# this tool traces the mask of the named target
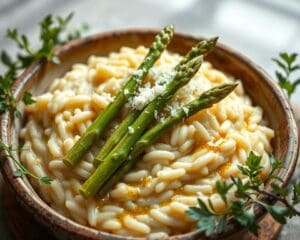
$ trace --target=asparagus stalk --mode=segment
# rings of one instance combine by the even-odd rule
[[[140,112],[141,111],[133,111],[135,112],[129,114],[129,116],[124,119],[120,125],[109,138],[106,142],[105,144],[97,154],[95,157],[94,162],[94,166],[97,167],[117,144],[127,132],[128,127],[130,126],[133,121],[137,118]],[[176,70],[175,71],[179,69],[181,65],[185,64],[192,59],[197,56],[206,54],[207,53],[212,50],[212,49],[216,44],[218,38],[217,37],[206,40],[201,41],[190,50],[186,55],[176,66],[174,70]]]
[[[236,83],[234,84],[224,84],[213,88],[201,94],[200,97],[192,101],[181,108],[173,115],[170,116],[147,131],[139,140],[136,144],[130,155],[135,158],[141,154],[144,150],[147,147],[160,137],[162,134],[172,126],[178,123],[184,119],[188,117],[193,115],[203,109],[210,108],[214,104],[220,101],[226,97],[230,93],[234,90],[237,85]]]
[[[160,110],[170,98],[174,95],[176,91],[190,80],[199,69],[201,64],[203,60],[202,56],[194,58],[185,64],[179,66],[175,76],[173,78],[166,86],[165,92],[160,96],[149,103],[139,116],[130,127],[134,130],[132,134],[127,133],[122,139],[116,147],[112,150],[98,167],[95,171],[83,184],[80,189],[81,194],[85,197],[89,197],[95,194],[111,176],[115,171],[126,159],[129,154],[131,149],[135,144],[148,126],[152,121],[154,117],[154,112]]]
[[[191,49],[186,55],[175,68],[176,71],[182,64],[185,64],[192,59],[200,55],[204,55],[210,52],[215,46],[217,42],[218,38],[219,37],[215,37],[207,40],[203,40],[199,42],[194,46]]]
[[[145,133],[143,135],[134,146],[134,147],[126,161],[117,169],[109,180],[105,182],[105,183],[99,191],[99,196],[104,196],[116,183],[120,181],[125,174],[132,168],[137,161],[140,154],[150,145],[154,142],[164,133],[170,128],[184,119],[204,109],[209,108],[214,104],[220,101],[228,95],[232,91],[233,91],[237,84],[223,84],[223,85],[215,87],[205,92],[197,99],[189,103],[182,108],[177,111],[175,115],[170,116],[150,129]]]
[[[133,110],[135,111],[130,112],[113,133],[107,140],[104,145],[101,149],[97,154],[94,160],[94,166],[97,167],[104,159],[116,145],[120,142],[123,137],[127,132],[128,128],[134,121],[139,115],[141,111],[137,110]]]
[[[148,53],[144,60],[138,68],[137,74],[133,74],[121,91],[117,95],[114,101],[106,108],[100,113],[96,119],[82,136],[71,149],[64,158],[64,163],[69,167],[73,167],[79,163],[85,153],[100,136],[105,131],[109,124],[118,113],[130,96],[132,96],[142,81],[146,76],[148,72],[153,65],[167,46],[173,37],[174,27],[171,25],[166,27],[156,36],[154,41],[150,48]]]

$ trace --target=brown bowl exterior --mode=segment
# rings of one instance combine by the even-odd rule
[[[296,165],[299,146],[296,122],[289,104],[283,93],[264,70],[239,53],[222,44],[218,44],[216,48],[206,57],[216,68],[229,74],[242,81],[247,93],[252,99],[254,104],[262,107],[271,127],[275,130],[275,137],[272,142],[275,157],[285,163],[286,169],[281,171],[277,174],[284,180],[282,186],[286,185],[291,177]],[[57,65],[42,60],[35,63],[28,68],[16,82],[13,89],[13,94],[16,99],[20,99],[24,91],[29,90],[35,94],[40,94],[46,91],[54,78],[62,76],[75,63],[86,62],[89,55],[107,55],[113,51],[118,51],[122,46],[135,47],[140,45],[149,46],[153,40],[157,30],[128,30],[104,33],[72,41],[56,49],[57,54],[61,60],[61,64]],[[14,163],[9,160],[4,162],[1,168],[4,178],[15,194],[20,202],[36,219],[47,227],[51,233],[59,239],[73,239],[77,240],[90,239],[138,239],[136,238],[126,238],[96,230],[79,224],[63,216],[52,209],[35,193],[27,180],[13,177]],[[8,112],[1,115],[1,139],[6,144],[18,145],[18,135],[21,123],[19,119],[14,119]],[[182,34],[175,35],[168,49],[173,52],[184,54],[201,39]],[[198,231],[170,237],[167,239],[204,239],[203,235]],[[231,223],[221,237],[233,236],[242,230],[238,224]],[[261,209],[256,209],[257,218],[261,217],[266,213]]]

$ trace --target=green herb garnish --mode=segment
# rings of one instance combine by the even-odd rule
[[[15,42],[19,50],[14,58],[9,55],[5,50],[1,50],[1,62],[5,69],[5,73],[0,76],[0,114],[8,111],[12,111],[17,116],[21,115],[16,106],[17,100],[13,97],[11,89],[15,81],[25,68],[27,67],[35,61],[42,59],[46,59],[55,63],[59,63],[59,59],[55,55],[53,51],[55,47],[64,43],[67,41],[80,37],[82,32],[87,30],[88,26],[85,24],[79,28],[68,32],[66,28],[73,16],[73,12],[66,17],[64,18],[58,16],[55,18],[51,15],[46,16],[40,23],[40,27],[39,42],[41,42],[40,47],[36,49],[31,46],[27,36],[23,35],[20,35],[17,29],[7,29],[7,37]],[[0,140],[0,151],[6,151],[6,156],[3,155],[0,159],[0,161],[9,158],[15,162],[18,168],[14,173],[14,177],[21,177],[28,175],[37,180],[42,184],[50,184],[52,180],[51,178],[47,176],[39,177],[31,172],[20,162],[15,158],[13,152],[19,152],[23,149],[19,148],[15,149],[11,146],[7,146],[2,142]],[[35,102],[30,92],[25,92],[22,98],[23,103],[27,105]]]
[[[204,232],[208,236],[216,232],[221,233],[225,228],[228,222],[228,217],[232,217],[236,221],[246,228],[255,235],[258,235],[259,226],[254,214],[254,210],[256,206],[262,206],[278,223],[285,224],[288,218],[295,216],[300,216],[300,212],[295,207],[296,204],[300,202],[300,183],[295,183],[288,189],[282,188],[280,185],[281,179],[274,173],[283,167],[282,163],[276,159],[272,157],[271,160],[272,169],[270,175],[264,180],[276,179],[271,185],[272,191],[267,191],[263,190],[264,186],[264,182],[261,178],[260,175],[263,169],[260,165],[261,157],[251,152],[248,157],[245,166],[238,166],[242,175],[246,176],[248,180],[243,180],[239,177],[232,177],[230,182],[217,182],[215,187],[217,192],[223,200],[226,206],[225,211],[219,212],[215,211],[213,204],[209,199],[208,204],[207,204],[200,199],[198,199],[199,206],[195,207],[190,207],[187,211],[188,216],[197,221],[197,228]],[[276,203],[270,205],[257,199],[256,196],[265,196],[281,204],[279,205]],[[230,203],[227,202],[227,196],[228,192],[233,190],[235,195],[235,200]],[[291,189],[292,195],[292,200],[290,203],[287,196]]]
[[[35,61],[42,59],[46,59],[55,63],[59,63],[59,59],[55,55],[53,51],[56,46],[65,43],[65,42],[81,36],[81,33],[87,29],[87,25],[86,24],[79,28],[68,32],[66,28],[73,16],[73,12],[66,17],[64,18],[58,16],[55,18],[51,15],[46,16],[40,23],[39,43],[40,41],[41,43],[40,47],[36,49],[31,46],[27,36],[20,34],[17,29],[8,29],[6,36],[14,42],[15,42],[19,50],[14,58],[9,55],[5,50],[1,50],[1,62],[6,70],[4,74],[0,75],[0,114],[12,110],[16,116],[19,116],[20,114],[16,106],[16,99],[12,96],[11,87],[17,78],[23,70]],[[30,104],[34,103],[30,93],[26,92],[25,93],[22,100],[25,104]]]
[[[291,96],[295,91],[297,87],[300,83],[300,78],[293,80],[291,75],[295,73],[300,70],[300,64],[298,63],[299,64],[296,63],[298,54],[294,53],[289,54],[287,53],[280,53],[278,58],[274,58],[272,59],[278,66],[281,71],[275,71],[275,74],[278,81],[279,86],[286,91],[289,98],[291,97]]]
[[[18,153],[24,149],[20,148],[14,148],[11,146],[9,146],[5,145],[1,140],[0,143],[0,150],[1,152],[4,151],[6,152],[6,155],[2,155],[0,159],[0,161],[2,161],[7,158],[9,158],[14,161],[17,167],[17,171],[16,169],[13,174],[15,178],[16,177],[21,177],[21,178],[27,175],[39,181],[40,184],[50,184],[52,180],[50,177],[46,176],[40,177],[36,175],[31,172],[20,162],[15,158],[14,153],[14,152]]]

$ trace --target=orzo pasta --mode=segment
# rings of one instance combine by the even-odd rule
[[[101,230],[125,236],[146,236],[157,238],[190,231],[194,227],[193,222],[185,213],[189,206],[197,205],[197,197],[207,202],[210,198],[216,210],[220,210],[225,206],[214,188],[214,184],[218,179],[225,180],[240,173],[237,165],[244,165],[250,150],[262,156],[263,175],[267,174],[270,168],[269,155],[272,150],[270,143],[275,131],[266,126],[261,107],[251,105],[251,100],[244,92],[242,83],[226,98],[209,109],[201,111],[170,130],[155,143],[149,147],[136,165],[109,193],[106,198],[83,198],[78,190],[82,182],[88,178],[95,169],[92,162],[94,156],[110,134],[111,129],[96,143],[76,168],[70,170],[63,163],[62,158],[86,130],[95,118],[112,100],[124,83],[124,79],[130,75],[143,59],[147,52],[145,47],[132,48],[124,47],[119,52],[112,53],[107,57],[90,56],[86,64],[76,64],[61,78],[55,79],[48,92],[36,98],[36,103],[26,107],[27,121],[19,136],[24,140],[24,150],[21,154],[21,159],[31,171],[40,176],[50,175],[54,180],[50,185],[40,185],[33,183],[40,196],[54,209],[77,222]],[[188,102],[210,88],[223,83],[238,81],[216,69],[208,62],[204,62],[199,71],[188,84],[179,90],[165,109],[171,111],[183,103]],[[170,72],[182,57],[165,51],[146,77],[144,84],[152,85],[156,78]],[[119,120],[111,123],[113,130],[127,113],[127,105],[119,115]],[[163,117],[157,114],[156,121]]]

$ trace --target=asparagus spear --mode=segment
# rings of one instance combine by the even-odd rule
[[[178,123],[184,119],[188,117],[193,115],[203,109],[210,108],[214,104],[220,101],[226,97],[230,93],[234,90],[237,85],[236,83],[234,84],[223,84],[219,86],[213,88],[201,94],[200,97],[192,101],[181,108],[173,115],[170,116],[163,121],[159,123],[145,133],[136,144],[130,155],[134,158],[138,156],[143,152],[145,148],[151,144],[156,140],[167,130],[172,126]]]
[[[170,82],[166,86],[165,92],[160,96],[149,103],[132,125],[130,126],[133,130],[132,134],[128,133],[124,136],[117,146],[112,150],[98,167],[95,171],[84,183],[81,187],[80,191],[83,196],[88,197],[94,195],[111,176],[115,171],[126,159],[129,154],[131,149],[135,144],[148,126],[152,121],[154,117],[154,112],[160,110],[170,98],[174,95],[176,91],[190,80],[199,69],[201,64],[203,60],[202,56],[194,58],[185,64],[181,65],[176,72],[176,74]]]
[[[74,167],[78,163],[79,163],[85,153],[107,128],[109,124],[113,119],[119,112],[121,108],[131,95],[133,95],[139,85],[146,76],[149,70],[153,65],[167,46],[171,40],[174,32],[174,27],[171,25],[166,27],[156,36],[154,41],[150,48],[148,53],[144,60],[138,68],[137,74],[133,74],[121,91],[117,95],[114,101],[106,108],[101,113],[82,136],[71,149],[64,158],[64,163],[69,167]]]
[[[97,167],[117,144],[127,132],[128,127],[130,126],[133,121],[137,118],[140,112],[141,111],[135,111],[131,113],[130,112],[129,116],[124,119],[120,125],[109,138],[106,142],[105,144],[97,154],[95,157],[94,162],[94,166]],[[180,66],[186,63],[192,59],[193,58],[197,56],[205,54],[212,50],[212,49],[216,44],[218,38],[217,37],[206,40],[201,41],[191,49],[183,59],[176,66],[174,70],[178,70]]]
[[[191,49],[186,55],[175,68],[176,71],[180,66],[181,65],[186,63],[192,59],[200,55],[204,55],[210,52],[215,46],[217,42],[218,38],[219,37],[215,37],[207,40],[203,40],[199,42],[194,46]]]
[[[134,121],[139,115],[142,112],[138,110],[133,110],[135,111],[130,112],[113,133],[107,140],[104,145],[101,149],[97,154],[94,160],[94,166],[97,167],[104,159],[116,145],[120,142],[123,137],[127,132],[128,128]]]
[[[128,158],[115,172],[111,178],[103,185],[99,192],[99,196],[104,196],[115,185],[134,165],[138,159],[138,156],[150,145],[154,142],[164,133],[170,128],[184,119],[202,110],[210,107],[214,104],[220,101],[228,95],[232,91],[233,91],[237,84],[223,84],[223,85],[215,87],[205,92],[197,99],[189,103],[182,108],[177,111],[175,115],[170,116],[161,122],[157,124],[146,132],[135,145]]]

